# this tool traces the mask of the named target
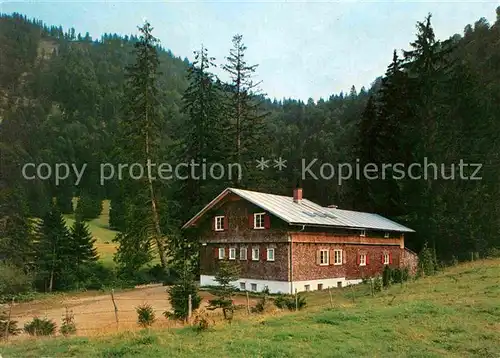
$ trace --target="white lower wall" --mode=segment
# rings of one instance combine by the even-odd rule
[[[284,281],[264,280],[241,278],[231,283],[238,288],[244,290],[260,292],[263,291],[266,286],[269,288],[270,293],[294,293],[295,289],[299,292],[307,291],[307,285],[310,291],[314,291],[318,289],[318,285],[321,284],[323,289],[330,287],[334,288],[347,286],[351,284],[358,284],[362,282],[362,279],[354,280],[347,280],[344,278],[334,278],[317,280],[297,281],[292,282]],[[200,286],[218,285],[214,276],[204,275],[200,275]],[[244,284],[244,288],[240,285]]]

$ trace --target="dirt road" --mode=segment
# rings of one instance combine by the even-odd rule
[[[46,317],[53,320],[60,326],[62,318],[65,314],[66,308],[73,313],[78,335],[98,335],[105,334],[110,332],[137,329],[137,320],[136,307],[144,303],[149,303],[154,309],[158,321],[153,325],[159,327],[172,327],[177,325],[173,322],[164,319],[163,312],[170,309],[166,287],[161,285],[151,285],[149,286],[115,293],[114,297],[118,310],[118,326],[116,321],[114,308],[110,293],[103,294],[96,292],[88,292],[62,296],[56,296],[40,301],[15,304],[12,310],[12,319],[17,321],[20,328],[34,317]],[[213,297],[208,292],[200,292],[203,307],[207,304],[207,300]],[[235,304],[246,304],[246,298],[240,297],[235,299]]]

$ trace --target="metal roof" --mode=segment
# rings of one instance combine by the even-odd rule
[[[189,221],[182,228],[190,226],[203,214],[229,193],[233,193],[278,217],[291,225],[300,225],[319,226],[336,227],[358,229],[372,229],[388,231],[407,232],[415,232],[413,230],[376,214],[323,207],[307,199],[302,199],[299,203],[295,203],[291,197],[265,193],[232,188],[227,188]]]

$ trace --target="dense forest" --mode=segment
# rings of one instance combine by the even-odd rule
[[[332,95],[327,99],[302,101],[293,99],[271,100],[261,93],[258,65],[245,62],[246,48],[241,34],[227,40],[233,44],[226,58],[214,59],[203,45],[194,51],[194,62],[176,57],[159,43],[150,24],[141,25],[138,37],[106,34],[96,39],[16,14],[0,15],[0,260],[14,272],[29,272],[38,290],[68,289],[88,276],[89,265],[95,265],[96,255],[85,221],[99,216],[103,199],[111,201],[110,226],[120,232],[116,238],[118,275],[133,279],[135,273],[159,255],[162,270],[179,269],[179,265],[191,264],[196,268],[196,232],[182,232],[179,227],[226,187],[232,186],[287,195],[299,184],[306,198],[324,205],[335,204],[341,208],[379,213],[416,230],[406,238],[407,246],[419,252],[427,243],[441,261],[470,258],[471,252],[483,256],[500,247],[500,134],[500,6],[495,24],[489,24],[484,18],[464,28],[464,33],[442,41],[435,38],[430,15],[416,25],[416,33],[406,49],[387,54],[387,70],[370,87]],[[121,163],[188,163],[192,160],[196,163],[236,163],[242,167],[241,177],[168,179],[114,177],[101,183],[101,166],[104,162],[116,167]],[[338,174],[329,180],[302,175],[303,160],[314,163],[317,176],[322,163],[401,164],[407,168],[413,163],[436,163],[426,168],[432,174],[425,178],[399,177],[395,166],[388,168],[385,179],[351,178],[338,182]],[[48,163],[53,170],[59,162],[86,168],[81,177],[72,169],[65,180],[25,179],[22,169],[25,163]],[[76,225],[68,231],[60,218],[76,210]],[[259,171],[254,160],[264,157],[271,160],[271,168]],[[272,159],[285,158],[288,166],[281,172],[272,168]],[[222,81],[212,73],[216,65],[228,74],[228,81]],[[80,198],[75,209],[72,198]]]

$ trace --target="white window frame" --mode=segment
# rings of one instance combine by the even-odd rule
[[[251,291],[256,292],[258,287],[257,288],[257,284],[255,283],[251,283]]]
[[[236,258],[236,248],[229,248],[229,260],[235,260]]]
[[[304,285],[304,289],[306,292],[310,292],[310,285],[308,284],[306,285]]]
[[[343,261],[343,250],[339,249],[335,249],[334,252],[334,265],[342,265]],[[340,259],[338,260],[337,261],[337,256]],[[338,256],[337,255],[338,253]]]
[[[240,290],[246,290],[246,283],[244,282],[240,282]]]
[[[363,254],[365,253],[361,254],[360,253],[360,257],[359,262],[360,260],[359,266],[366,266],[366,260],[367,254]]]
[[[390,255],[391,254],[387,253],[382,254],[384,255],[384,263],[382,264],[386,265],[389,265],[390,261]]]
[[[225,255],[225,248],[221,247],[223,248],[218,248],[218,258],[221,260],[223,260]]]
[[[265,229],[264,218],[266,213],[262,212],[263,213],[254,213],[254,229]],[[257,217],[261,218],[260,221],[261,226],[257,226]]]
[[[215,216],[215,231],[224,231],[224,216]]]
[[[384,237],[385,238],[389,238],[389,232],[385,232]]]
[[[362,237],[366,237],[366,230],[361,230],[360,236]]]
[[[258,247],[254,248],[252,248],[252,261],[259,261],[259,257],[260,251]],[[256,252],[256,256],[255,254]]]
[[[325,249],[321,249],[320,252],[320,266],[325,266],[329,265],[329,250]],[[321,262],[323,261],[323,253],[326,253],[326,258],[325,262]]]
[[[247,260],[247,253],[248,251],[246,247],[242,247],[240,248],[239,259],[242,260]]]
[[[267,261],[275,261],[275,249],[273,248],[267,248]],[[270,258],[270,254],[272,251],[272,258]]]

